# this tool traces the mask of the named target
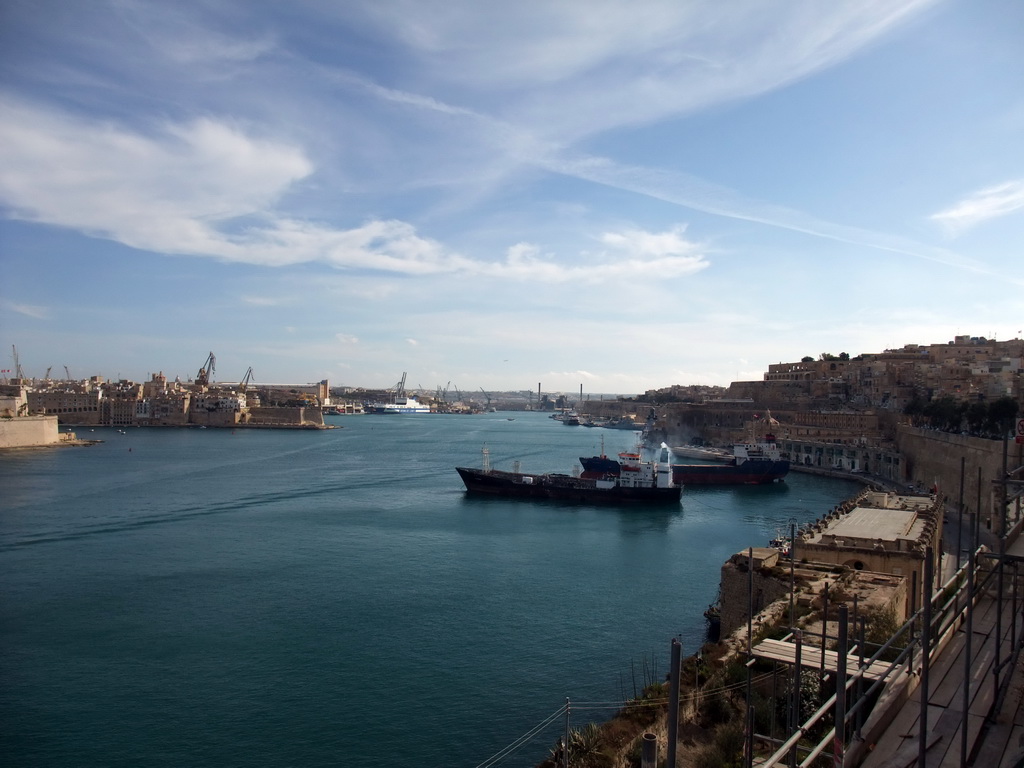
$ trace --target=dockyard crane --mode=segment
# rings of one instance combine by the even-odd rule
[[[50,373],[52,369],[52,364],[51,366],[47,368],[46,373],[44,378],[48,383],[50,380]]]
[[[395,385],[395,396],[396,400],[404,396],[405,394],[405,385],[407,376],[407,372],[403,372],[401,380]]]
[[[250,365],[245,375],[239,385],[239,389],[242,393],[246,392],[248,384],[252,381],[253,377],[253,371]]]
[[[72,376],[71,378],[70,373],[67,365],[66,364],[63,366],[65,371],[67,381],[72,381]]]
[[[207,359],[199,370],[196,379],[195,383],[201,386],[205,386],[209,384],[215,371],[215,365],[216,359],[214,354],[211,350]]]
[[[17,350],[15,345],[12,345],[12,349],[14,366],[14,370],[15,376],[20,382],[24,377],[23,371],[21,367]]]
[[[486,401],[486,407],[490,409],[491,403],[491,397],[481,386],[480,391],[484,394]]]

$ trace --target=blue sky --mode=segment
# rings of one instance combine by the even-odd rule
[[[1010,339],[1024,328],[1024,4],[1013,0],[601,1],[366,0],[362,2],[7,0],[0,9],[0,335],[5,369],[16,345],[24,373],[144,378],[156,370],[186,379],[214,352],[218,381],[238,381],[251,365],[257,383],[316,381],[372,387],[393,385],[406,370],[410,386],[504,389],[630,393],[673,384],[721,384],[760,377],[769,364],[827,352],[872,352],[909,343],[943,343],[960,333]]]

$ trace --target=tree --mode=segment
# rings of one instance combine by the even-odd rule
[[[815,361],[814,360],[814,358],[810,356],[805,356],[801,358],[801,362],[806,363]]]
[[[945,395],[928,403],[923,410],[923,415],[928,419],[930,424],[933,428],[945,431],[960,431],[967,403],[957,400],[949,395]]]
[[[967,429],[973,434],[980,434],[982,431],[989,417],[989,408],[984,402],[973,402],[968,407],[965,416],[967,424]]]
[[[1000,438],[1009,431],[1018,412],[1018,403],[1012,398],[1004,396],[990,403],[988,407],[988,420],[986,425],[992,435]]]

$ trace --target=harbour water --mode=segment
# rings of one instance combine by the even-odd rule
[[[466,497],[454,465],[479,466],[485,444],[495,468],[571,472],[580,455],[631,448],[635,433],[565,426],[538,413],[327,417],[343,429],[319,431],[78,429],[81,437],[105,440],[99,445],[0,455],[0,755],[16,766],[480,766],[572,700],[572,728],[611,717],[645,662],[666,671],[670,639],[680,636],[685,654],[696,650],[704,635],[703,609],[715,598],[721,563],[737,550],[764,544],[778,532],[819,515],[857,490],[853,483],[791,473],[784,484],[759,488],[687,489],[679,508],[612,508]],[[496,764],[529,767],[542,760],[564,726],[559,720]]]

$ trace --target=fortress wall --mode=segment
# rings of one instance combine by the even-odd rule
[[[979,467],[981,471],[981,513],[983,523],[995,513],[999,496],[991,481],[1002,477],[1003,460],[1002,455],[1003,445],[1000,441],[903,426],[897,432],[898,449],[904,458],[902,466],[906,482],[921,483],[926,489],[938,484],[940,494],[945,495],[954,506],[959,499],[961,478],[961,457],[964,458],[963,497],[967,512],[977,512]],[[1020,466],[1019,454],[1022,447],[1011,442],[1009,446],[1009,469]]]
[[[0,448],[12,448],[42,446],[56,444],[60,441],[57,416],[34,416],[9,419],[0,419]]]
[[[735,556],[724,563],[721,570],[720,589],[721,636],[725,637],[747,623],[749,598],[752,596],[748,593],[751,577],[746,564],[746,552]],[[787,596],[789,592],[788,575],[783,581],[771,573],[771,569],[760,569],[755,567],[753,574],[753,607],[755,615],[772,603]]]
[[[324,426],[324,422],[322,410],[318,408],[290,407],[262,407],[250,409],[246,423],[250,425],[270,425],[293,426],[297,425]]]

